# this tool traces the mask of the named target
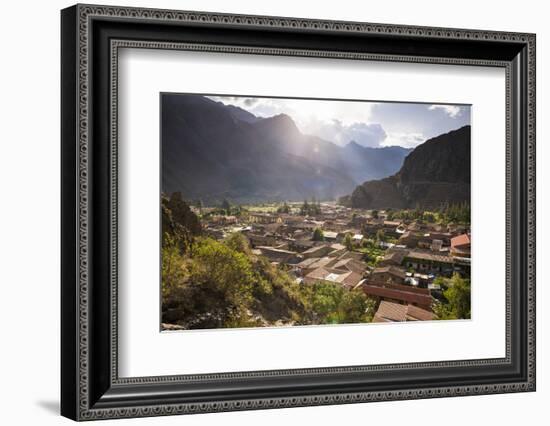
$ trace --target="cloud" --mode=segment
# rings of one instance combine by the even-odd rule
[[[374,147],[379,147],[386,137],[386,133],[381,125],[377,123],[370,124],[362,122],[357,122],[349,124],[345,124],[340,120],[334,119],[329,121],[311,121],[301,127],[301,131],[307,134],[312,134],[326,140],[331,141],[339,145],[344,145],[352,141],[354,141],[363,146]]]
[[[259,117],[269,117],[284,113],[292,118],[302,133],[316,136],[343,146],[353,140],[361,145],[371,147],[395,145],[414,147],[428,139],[458,128],[470,123],[470,107],[464,105],[399,102],[376,102],[280,98],[233,96],[210,96],[211,99],[240,107]]]
[[[360,145],[374,147],[380,146],[387,137],[387,135],[381,124],[377,123],[368,124],[366,123],[355,123],[347,127],[343,133],[348,141],[353,140],[360,144]]]
[[[213,96],[209,96],[211,99],[243,108],[256,115],[262,117],[268,117],[283,113],[292,117],[299,127],[313,121],[330,121],[335,119],[341,121],[346,124],[350,124],[356,122],[368,122],[371,110],[375,104],[371,102],[362,102],[331,100],[279,98]]]
[[[245,98],[244,102],[244,106],[245,105],[249,107],[250,107],[254,105],[258,102],[258,98]]]
[[[371,122],[376,122],[381,124],[388,135],[387,139],[382,145],[395,144],[411,147],[417,139],[416,146],[426,140],[470,124],[470,106],[464,105],[412,103],[382,103],[376,104],[372,111]]]
[[[437,110],[441,110],[445,112],[449,117],[454,118],[458,117],[459,116],[461,112],[461,108],[459,106],[453,105],[447,105],[433,104],[435,105],[431,105],[428,109],[432,111]]]
[[[407,148],[413,148],[426,141],[427,138],[421,133],[388,133],[385,139],[382,144],[382,146],[399,146]]]

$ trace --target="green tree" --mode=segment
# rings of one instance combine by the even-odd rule
[[[317,200],[314,204],[313,202],[314,208],[314,214],[320,214],[321,212],[321,207],[320,200]]]
[[[449,281],[444,282],[448,287],[443,293],[446,302],[442,303],[436,303],[433,308],[436,315],[439,319],[470,319],[471,315],[471,294],[470,281],[461,277],[456,272]]]
[[[283,205],[279,206],[277,210],[278,213],[282,213],[286,214],[290,213],[290,206],[285,202],[284,201]]]
[[[269,321],[291,321],[296,324],[312,324],[313,319],[313,315],[311,307],[311,293],[307,290],[311,290],[311,286],[305,286],[300,284],[286,272],[280,268],[271,264],[267,258],[260,255],[254,263],[254,267],[257,277],[257,281],[254,287],[253,292],[255,299],[252,306],[255,312],[258,312],[264,318]]]
[[[166,236],[169,235],[173,237],[174,241],[182,252],[188,251],[193,243],[194,237],[200,235],[202,229],[199,218],[193,213],[185,201],[183,201],[179,192],[175,192],[170,198],[163,196],[161,202],[162,242],[163,246],[166,242]]]
[[[461,278],[459,274],[455,273],[451,279],[449,288],[444,291],[444,297],[448,300],[451,307],[451,311],[455,314],[457,318],[464,319],[469,319],[471,314],[471,289],[469,280]]]
[[[446,303],[439,301],[435,301],[432,306],[432,310],[438,320],[448,320],[457,319],[455,315],[452,313],[450,305]]]
[[[428,223],[434,223],[435,221],[435,216],[433,213],[429,212],[424,212],[422,218],[422,219]]]
[[[247,255],[251,255],[251,251],[250,244],[247,238],[242,234],[238,232],[234,232],[229,235],[225,240],[225,244],[230,248],[235,251]]]
[[[203,203],[201,199],[198,199],[196,205],[197,203],[197,207],[199,210],[199,214],[202,215],[202,211],[204,206]]]
[[[164,201],[164,205],[171,211],[171,218],[174,223],[183,226],[193,234],[196,235],[200,233],[201,227],[199,219],[191,210],[188,204],[183,200],[180,192],[174,192],[169,199]]]
[[[163,298],[168,299],[176,288],[183,285],[187,273],[184,262],[184,259],[179,247],[174,236],[167,234],[165,237],[165,242],[162,247],[161,265],[162,291]]]
[[[433,284],[439,285],[441,289],[445,290],[447,287],[447,279],[441,276],[438,276],[434,279]]]
[[[313,215],[320,214],[321,210],[320,201],[316,200],[313,196],[310,203],[308,203],[307,199],[305,200],[304,201],[300,209],[300,214],[303,215]]]
[[[355,323],[364,322],[366,319],[366,313],[368,306],[368,299],[362,290],[358,290],[346,291],[342,296],[338,309],[339,317],[339,322],[344,323]]]
[[[414,208],[413,215],[414,219],[419,220],[421,220],[423,217],[423,213],[424,213],[419,203],[416,203],[415,210]]]
[[[371,322],[376,309],[377,302],[369,298],[360,290],[347,290],[338,284],[334,284],[325,282],[319,282],[311,286],[305,286],[308,291],[307,296],[310,300],[308,307],[311,313],[311,323],[322,324],[352,323]]]
[[[198,303],[198,311],[208,313],[210,320],[219,327],[232,326],[240,326],[238,324],[247,324],[247,309],[252,301],[252,290],[256,279],[250,259],[244,254],[236,251],[224,244],[209,238],[204,238],[197,242],[193,252],[193,260],[189,267],[189,282],[195,290],[194,298]]]
[[[376,219],[378,218],[378,210],[372,210],[371,212],[371,216]]]
[[[309,204],[307,200],[304,200],[304,201],[300,209],[300,214],[304,216],[309,214],[310,210],[310,208]]]
[[[320,323],[339,323],[338,308],[343,295],[343,291],[342,287],[329,283],[319,282],[314,285],[313,293],[312,308],[316,315]]]
[[[315,241],[324,241],[324,235],[323,231],[319,228],[315,228],[313,233],[312,240]]]
[[[376,233],[376,238],[377,242],[384,242],[386,239],[385,233],[383,229],[379,229]]]
[[[365,322],[372,322],[372,321],[377,310],[379,305],[379,301],[373,298],[369,297],[368,296],[365,303],[366,305],[364,321]]]
[[[162,306],[162,321],[169,323],[181,323],[193,313],[193,290],[188,284],[189,271],[188,270],[188,263],[181,250],[179,244],[174,236],[166,233],[161,253],[161,284]]]
[[[224,212],[224,214],[229,215],[231,214],[231,206],[228,200],[224,198],[221,204],[221,207],[220,207]]]
[[[343,243],[347,250],[352,251],[354,247],[353,246],[353,240],[351,234],[347,233],[346,234],[344,238]]]
[[[455,223],[470,224],[470,204],[467,202],[456,204],[450,204],[446,203],[441,205],[438,211],[440,219],[444,223]]]

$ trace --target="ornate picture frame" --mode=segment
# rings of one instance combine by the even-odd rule
[[[86,420],[334,404],[531,391],[535,390],[535,34],[268,17],[89,5],[77,5],[61,11],[62,99],[62,268],[61,299],[62,337],[61,414],[74,420]],[[118,51],[124,48],[203,51],[281,56],[499,67],[506,71],[506,177],[506,244],[506,354],[503,358],[280,370],[144,377],[118,377],[117,274],[118,244],[117,129]]]

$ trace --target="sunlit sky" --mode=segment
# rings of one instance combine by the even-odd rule
[[[381,102],[316,100],[223,96],[207,96],[211,99],[227,104],[231,104],[244,109],[259,117],[269,117],[283,113],[291,116],[302,133],[313,135],[340,145],[345,145],[352,140],[364,146],[375,147],[396,145],[406,147],[415,147],[430,138],[461,127],[470,123],[470,106],[455,105]]]

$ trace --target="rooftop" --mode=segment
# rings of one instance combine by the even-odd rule
[[[400,289],[407,286],[388,286],[372,285],[367,282],[362,284],[362,288],[366,295],[402,301],[409,304],[413,304],[415,303],[421,306],[427,307],[431,306],[432,300],[431,295],[429,295],[429,290],[427,290],[427,294],[418,290],[423,290],[413,287],[412,286],[408,292],[407,289]]]
[[[317,268],[326,266],[332,262],[333,262],[334,259],[330,257],[323,257],[316,260],[316,261],[311,264],[310,264],[309,268]]]
[[[394,262],[398,264],[402,263],[403,259],[407,253],[406,251],[394,251],[392,252],[387,252],[384,256],[383,261],[386,262]]]
[[[343,245],[338,243],[334,243],[329,246],[334,250],[341,250],[347,248]]]
[[[431,251],[417,250],[412,250],[405,256],[410,259],[425,260],[443,263],[453,263],[453,258],[449,256],[444,255],[435,253]]]
[[[412,305],[404,305],[382,300],[374,318],[374,322],[385,322],[408,321],[421,321],[432,320],[434,316],[432,312],[426,310]]]
[[[373,270],[371,274],[384,273],[388,273],[399,277],[403,279],[407,276],[404,269],[394,266],[390,265],[388,266],[378,267]]]
[[[451,241],[451,247],[454,248],[458,246],[470,245],[471,243],[471,239],[469,235],[467,234],[463,234],[452,238]]]
[[[399,221],[391,221],[387,220],[382,223],[386,226],[392,226],[396,227],[400,225],[402,223]]]
[[[366,269],[366,264],[357,260],[353,258],[343,258],[345,259],[340,259],[335,263],[331,266],[336,269],[341,269],[353,271],[362,274]]]
[[[256,248],[260,250],[263,252],[271,252],[285,254],[293,255],[297,253],[295,252],[283,249],[279,249],[274,247],[268,246],[259,246]]]
[[[303,254],[310,254],[314,253],[318,251],[326,250],[328,246],[326,244],[322,244],[324,245],[315,246],[308,249],[303,252]]]
[[[362,275],[352,271],[344,271],[331,268],[321,267],[306,275],[306,279],[310,281],[320,280],[327,281],[340,284],[348,288],[352,288],[359,284],[362,279]]]

